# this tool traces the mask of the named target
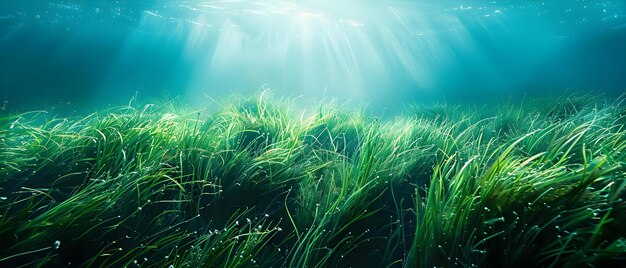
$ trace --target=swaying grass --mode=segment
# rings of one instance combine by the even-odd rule
[[[44,111],[0,115],[0,266],[215,267],[535,267],[615,267],[626,264],[626,110],[620,100],[610,101],[587,95],[573,95],[560,101],[529,101],[471,108],[459,105],[409,106],[409,114],[388,121],[368,117],[366,112],[324,104],[301,108],[294,101],[271,99],[266,92],[254,98],[239,97],[225,102],[214,112],[188,110],[178,103],[122,107],[77,118],[55,118]]]

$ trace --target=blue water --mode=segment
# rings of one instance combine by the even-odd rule
[[[397,107],[399,103],[436,99],[479,100],[483,98],[578,91],[592,91],[616,96],[626,90],[626,1],[340,1],[282,1],[276,0],[254,1],[155,1],[1,0],[0,5],[0,99],[15,107],[49,106],[61,103],[73,103],[80,106],[102,106],[126,103],[137,94],[139,99],[180,97],[196,103],[233,94],[251,94],[268,87],[276,95],[313,99],[326,96],[361,101],[380,107]]]

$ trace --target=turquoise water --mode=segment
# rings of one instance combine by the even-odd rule
[[[361,101],[383,108],[394,108],[400,102],[440,99],[453,100],[481,99],[487,96],[501,96],[570,91],[590,91],[614,94],[622,93],[626,87],[626,4],[622,1],[283,1],[36,1],[5,0],[0,3],[0,100],[8,101],[10,106],[38,107],[70,102],[82,106],[99,106],[125,103],[135,95],[145,99],[181,96],[200,102],[234,93],[247,94],[258,92],[260,88],[269,88],[277,95],[303,98],[335,97]]]

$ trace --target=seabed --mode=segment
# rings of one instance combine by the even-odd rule
[[[617,267],[626,263],[626,108],[623,98],[612,99],[581,94],[479,106],[443,104],[431,105],[407,105],[404,113],[389,119],[367,113],[367,108],[349,108],[323,102],[304,108],[293,100],[261,95],[249,97],[235,97],[225,100],[214,110],[193,110],[176,101],[146,105],[134,104],[85,115],[60,116],[44,111],[1,112],[0,127],[0,267],[18,267],[344,267]]]

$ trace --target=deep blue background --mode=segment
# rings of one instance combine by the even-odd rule
[[[457,100],[478,100],[494,97],[585,91],[601,92],[610,95],[620,95],[626,88],[626,4],[620,1],[287,1],[29,1],[5,0],[0,2],[0,100],[8,101],[10,107],[47,107],[70,102],[79,107],[97,107],[127,103],[136,93],[142,99],[184,96],[194,104],[235,93],[251,94],[263,87],[271,88],[275,95],[302,96],[306,100],[323,96],[345,98],[367,102],[379,107],[397,108],[399,103],[436,99]]]

